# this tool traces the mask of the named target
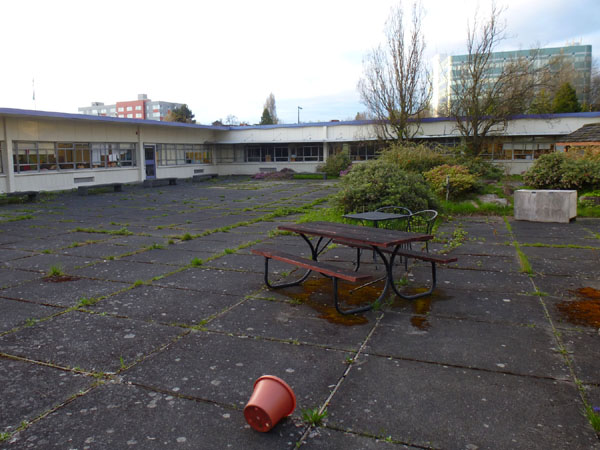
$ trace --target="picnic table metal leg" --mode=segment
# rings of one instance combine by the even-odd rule
[[[386,263],[386,268],[388,272],[388,283],[391,284],[392,288],[396,295],[404,299],[411,300],[427,296],[432,294],[436,286],[437,280],[436,269],[436,265],[435,261],[431,261],[432,278],[432,282],[430,288],[425,292],[420,293],[412,295],[402,294],[397,288],[394,282],[392,269],[393,269],[394,260],[398,250],[398,246],[393,253],[390,259],[389,263]],[[382,253],[378,249],[378,252],[383,259],[384,257]]]
[[[308,277],[312,271],[308,269],[301,278],[295,281],[284,283],[274,284],[269,281],[269,274],[268,267],[270,258],[265,257],[265,267],[264,280],[266,285],[270,288],[274,288],[274,289],[294,286],[298,285],[304,282]]]

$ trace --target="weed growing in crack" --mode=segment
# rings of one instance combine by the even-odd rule
[[[59,265],[52,265],[47,275],[49,277],[54,277],[63,276],[64,274],[64,272],[61,266]]]
[[[193,267],[197,267],[202,266],[204,262],[203,261],[202,259],[196,257],[191,260],[190,265]]]
[[[322,411],[318,408],[309,408],[301,410],[302,418],[305,422],[312,426],[319,426],[322,422],[328,415],[326,408]]]

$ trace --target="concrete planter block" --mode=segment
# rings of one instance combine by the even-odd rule
[[[521,220],[537,222],[554,222],[567,223],[577,215],[577,190],[517,190],[514,194],[514,215],[516,220]]]

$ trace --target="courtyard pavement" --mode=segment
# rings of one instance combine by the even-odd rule
[[[410,302],[392,298],[380,309],[348,319],[333,312],[328,280],[314,276],[303,288],[270,291],[263,286],[263,261],[249,250],[266,244],[305,254],[308,246],[297,236],[274,233],[280,223],[297,219],[288,208],[324,206],[317,201],[337,191],[335,181],[250,181],[241,177],[152,188],[126,186],[123,193],[97,192],[85,197],[63,192],[34,203],[0,205],[0,448],[119,449],[123,448],[256,449],[398,449],[600,449],[600,440],[583,413],[585,403],[600,407],[600,220],[579,219],[569,224],[542,224],[483,217],[455,218],[439,225],[433,249],[455,255],[459,261],[438,270],[438,289],[432,297]],[[246,424],[242,413],[256,379],[267,373],[284,379],[296,393],[298,408],[268,433],[257,433]],[[415,292],[431,278],[427,266],[411,266],[404,289]],[[354,251],[333,246],[323,257],[350,267]],[[320,426],[303,421],[302,409],[327,410]],[[371,297],[377,286],[344,297],[355,303]],[[294,276],[293,267],[274,263],[276,277]],[[369,262],[366,270],[381,271],[381,264]]]

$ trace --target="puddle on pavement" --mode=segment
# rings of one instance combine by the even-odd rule
[[[570,292],[577,295],[578,299],[561,302],[557,306],[558,310],[566,320],[575,325],[590,326],[588,327],[600,328],[600,290],[589,287],[584,287]]]
[[[76,281],[80,279],[81,278],[73,276],[65,275],[59,275],[57,276],[48,276],[43,279],[46,282],[59,283],[72,281]]]
[[[332,323],[340,324],[350,326],[368,323],[368,319],[362,314],[357,314],[343,315],[337,312],[334,305],[332,285],[332,281],[327,278],[319,278],[306,280],[301,286],[283,289],[281,292],[295,301],[300,302],[309,306],[319,313],[319,317],[323,318]],[[383,289],[383,282],[379,282],[354,291],[359,285],[342,282],[338,282],[338,297],[340,301],[341,308],[346,309],[354,308],[371,303],[378,297]]]
[[[282,293],[295,301],[303,303],[317,311],[320,317],[332,323],[350,326],[368,323],[368,319],[362,314],[343,315],[337,312],[333,303],[332,283],[330,279],[324,278],[308,279],[302,286],[283,289]],[[428,317],[433,302],[444,300],[451,298],[441,289],[437,288],[432,295],[414,300],[408,300],[395,296],[390,306],[394,308],[404,308],[408,306],[412,309],[413,313],[410,321],[413,326],[421,330],[426,330],[430,328]],[[342,282],[338,283],[338,294],[342,308],[347,309],[369,304],[380,295],[383,289],[383,281],[371,285],[365,286],[357,290],[358,285]],[[402,292],[410,295],[425,292],[428,288],[404,288]]]

